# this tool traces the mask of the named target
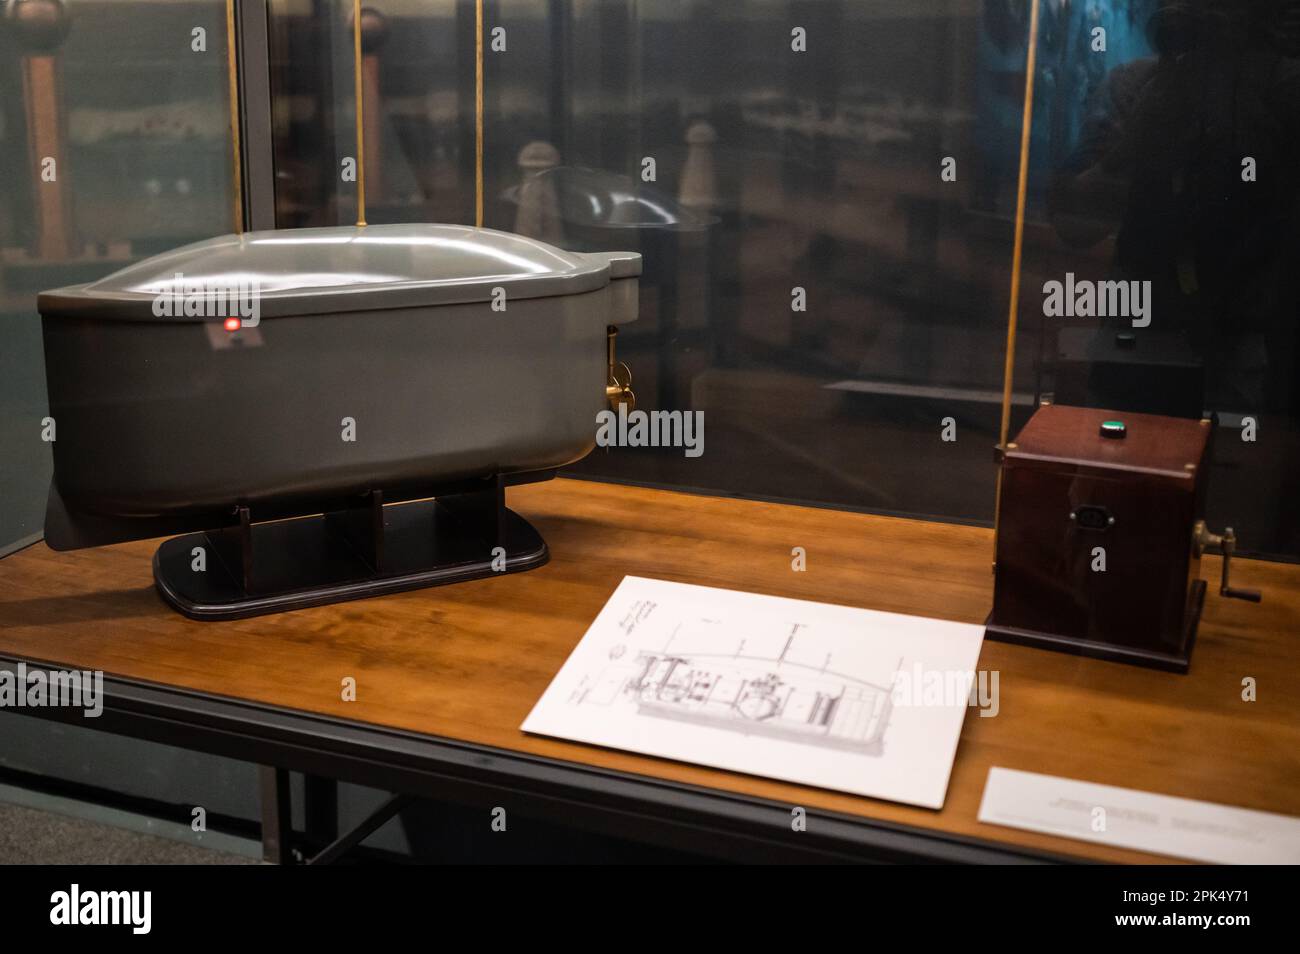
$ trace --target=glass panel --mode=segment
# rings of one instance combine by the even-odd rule
[[[522,175],[501,165],[538,128],[553,138],[563,167],[592,168],[617,175],[652,208],[684,206],[685,227],[648,225],[635,238],[647,259],[642,320],[619,339],[645,407],[703,412],[706,452],[694,459],[677,449],[624,449],[597,453],[578,467],[583,473],[750,495],[963,519],[991,520],[1010,253],[1016,124],[1002,122],[1004,84],[1013,108],[1017,68],[987,56],[986,25],[975,5],[837,2],[651,3],[575,2],[564,45],[549,48],[560,88],[561,118],[504,116],[489,133],[497,182]],[[565,195],[565,239],[611,248],[630,241],[625,230],[573,222],[576,203]],[[496,60],[495,85],[510,102],[523,99],[539,68],[513,58]],[[944,158],[951,158],[955,182],[943,179]],[[561,191],[582,190],[577,173]],[[647,159],[654,162],[654,182],[645,182]]]
[[[1215,420],[1207,520],[1212,527],[1234,526],[1244,551],[1294,558],[1300,555],[1300,339],[1297,335],[1297,186],[1293,171],[1300,113],[1300,1],[1188,3],[1181,0],[1114,0],[1084,4],[1044,3],[1040,32],[1017,382],[1025,391],[1052,395],[1060,403]]]
[[[232,228],[233,203],[224,3],[219,0],[131,2],[124,0],[23,0],[5,5],[0,31],[0,239],[0,447],[0,553],[37,537],[41,531],[50,470],[50,427],[42,423],[47,414],[40,323],[35,310],[35,295],[43,289],[97,279],[139,258]]]
[[[681,446],[601,449],[573,469],[577,474],[956,519],[991,521],[1002,378],[1023,67],[1013,43],[1018,21],[996,4],[920,4],[901,0],[731,3],[610,0],[510,0],[485,4],[484,224],[534,235],[570,249],[638,249],[645,257],[640,320],[620,333],[619,349],[643,409],[704,413],[704,453],[692,457]],[[474,3],[381,0],[367,45],[367,93],[368,221],[474,221]],[[355,186],[340,180],[340,160],[353,154],[346,40],[351,4],[275,1],[272,34],[280,65],[274,74],[280,225],[350,222]]]
[[[362,22],[366,127],[367,222],[375,223],[423,221],[473,224],[474,4],[447,0],[407,0],[365,5]],[[276,169],[276,222],[282,228],[351,224],[356,221],[356,169],[347,165],[357,159],[351,0],[270,0],[271,87]]]

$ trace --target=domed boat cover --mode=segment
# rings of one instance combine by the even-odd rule
[[[41,315],[145,321],[186,321],[186,309],[172,306],[182,300],[256,294],[261,318],[417,307],[489,301],[504,293],[507,300],[579,294],[599,289],[614,279],[635,277],[641,273],[641,256],[633,252],[579,252],[562,250],[530,238],[494,230],[442,224],[403,224],[260,231],[217,237],[153,256],[91,283],[42,292],[37,301]],[[211,317],[193,308],[195,321]]]

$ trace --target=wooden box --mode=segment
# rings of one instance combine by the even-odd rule
[[[1016,439],[1003,449],[999,520],[996,547],[994,606],[987,625],[989,637],[1186,673],[1206,590],[1199,572],[1207,452],[1211,431],[1210,422],[1049,404],[1037,410]]]

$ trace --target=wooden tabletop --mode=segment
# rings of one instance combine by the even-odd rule
[[[1260,606],[1208,595],[1190,674],[1182,676],[986,640],[979,668],[1000,671],[1000,712],[992,719],[968,711],[944,809],[935,811],[523,734],[518,727],[623,576],[635,575],[982,624],[991,605],[992,532],[987,529],[570,480],[512,488],[507,502],[540,530],[552,549],[550,564],[526,573],[233,622],[191,622],[164,606],[151,585],[152,542],[57,554],[40,543],[0,561],[0,654],[353,720],[804,806],[1061,854],[1115,861],[1160,860],[1141,853],[983,824],[975,819],[989,768],[1001,766],[1300,816],[1300,567],[1244,560],[1234,567],[1234,583],[1264,592]],[[343,702],[340,686],[348,675],[357,679],[357,701]],[[807,571],[791,570],[791,549],[806,549]],[[1257,702],[1242,701],[1242,679],[1257,680]],[[1218,560],[1207,559],[1201,572],[1217,580]]]

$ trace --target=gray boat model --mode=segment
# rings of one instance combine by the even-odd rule
[[[636,319],[641,256],[633,252],[571,252],[507,232],[453,225],[418,224],[251,232],[214,238],[141,261],[99,281],[40,294],[50,412],[57,428],[45,540],[53,549],[72,549],[197,530],[155,556],[155,578],[168,602],[197,619],[241,616],[540,565],[546,546],[527,523],[504,508],[504,486],[548,477],[593,449],[597,414],[607,400],[630,400],[630,375],[613,356],[616,327]],[[296,571],[282,551],[305,548],[320,557]]]

